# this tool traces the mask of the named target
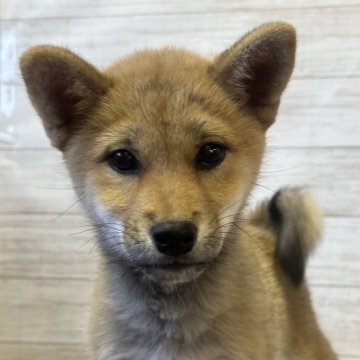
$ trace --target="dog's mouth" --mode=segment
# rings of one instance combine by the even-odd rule
[[[147,264],[139,266],[139,270],[149,279],[160,284],[163,283],[164,285],[185,283],[194,280],[201,275],[208,265],[208,263],[204,262],[183,263],[181,262],[171,262],[173,263],[159,264]]]
[[[139,267],[146,269],[155,269],[167,271],[180,271],[185,269],[203,267],[207,265],[207,263],[205,262],[184,263],[181,262],[170,262],[172,263],[167,263],[161,264],[163,263],[148,264],[142,265]]]

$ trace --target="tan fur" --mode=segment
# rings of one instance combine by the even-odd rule
[[[306,285],[303,279],[306,257],[319,235],[322,221],[311,204],[311,198],[301,189],[285,189],[250,213],[244,213],[245,202],[258,174],[265,146],[265,131],[274,122],[281,95],[291,75],[295,54],[295,31],[290,25],[283,23],[270,23],[253,30],[212,61],[181,49],[144,50],[119,61],[102,73],[68,50],[51,46],[36,47],[23,54],[21,68],[30,97],[42,120],[53,145],[61,150],[80,198],[93,223],[98,227],[98,239],[102,252],[92,318],[92,346],[94,358],[99,360],[240,359],[270,360],[331,359],[336,358],[317,325]],[[190,252],[175,258],[162,254],[155,247],[149,230],[157,222],[189,221],[198,228],[196,243]],[[118,173],[108,166],[108,155],[116,149],[126,149],[136,156],[141,165],[135,174]],[[196,163],[199,150],[207,143],[219,143],[227,148],[225,159],[216,167],[204,170]]]

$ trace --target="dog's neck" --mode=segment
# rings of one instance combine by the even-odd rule
[[[227,258],[231,252],[227,250],[223,252],[215,262],[211,264],[200,277],[192,282],[172,287],[165,287],[151,282],[140,273],[124,262],[118,261],[107,261],[105,268],[105,281],[107,285],[107,293],[106,305],[112,324],[117,328],[127,328],[134,334],[141,336],[144,332],[148,335],[149,329],[160,338],[176,339],[180,344],[189,344],[206,332],[210,326],[211,322],[227,307],[223,294],[227,292],[232,284],[232,277],[221,276],[225,280],[221,282],[214,282],[214,275],[219,271],[224,272],[229,264],[226,264]]]

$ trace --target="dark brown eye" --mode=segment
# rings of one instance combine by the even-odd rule
[[[203,145],[200,149],[197,155],[197,164],[199,168],[204,169],[211,169],[219,165],[224,160],[226,153],[226,148],[222,145],[214,143],[210,143]]]
[[[137,173],[140,169],[140,165],[138,161],[132,153],[127,150],[123,149],[119,149],[114,151],[107,157],[107,162],[112,169],[120,173]]]

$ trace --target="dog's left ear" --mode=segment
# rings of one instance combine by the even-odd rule
[[[241,108],[246,106],[252,111],[266,129],[274,122],[280,101],[280,97],[288,82],[294,65],[296,44],[296,34],[294,28],[286,23],[276,22],[262,25],[247,34],[231,47],[216,58],[213,67],[217,80],[228,94]]]
[[[87,118],[96,105],[98,101],[111,85],[111,81],[93,66],[70,51],[61,47],[42,45],[28,49],[21,57],[20,66],[30,99],[42,120],[47,134],[53,146],[59,149],[63,150],[73,131],[77,127]]]

